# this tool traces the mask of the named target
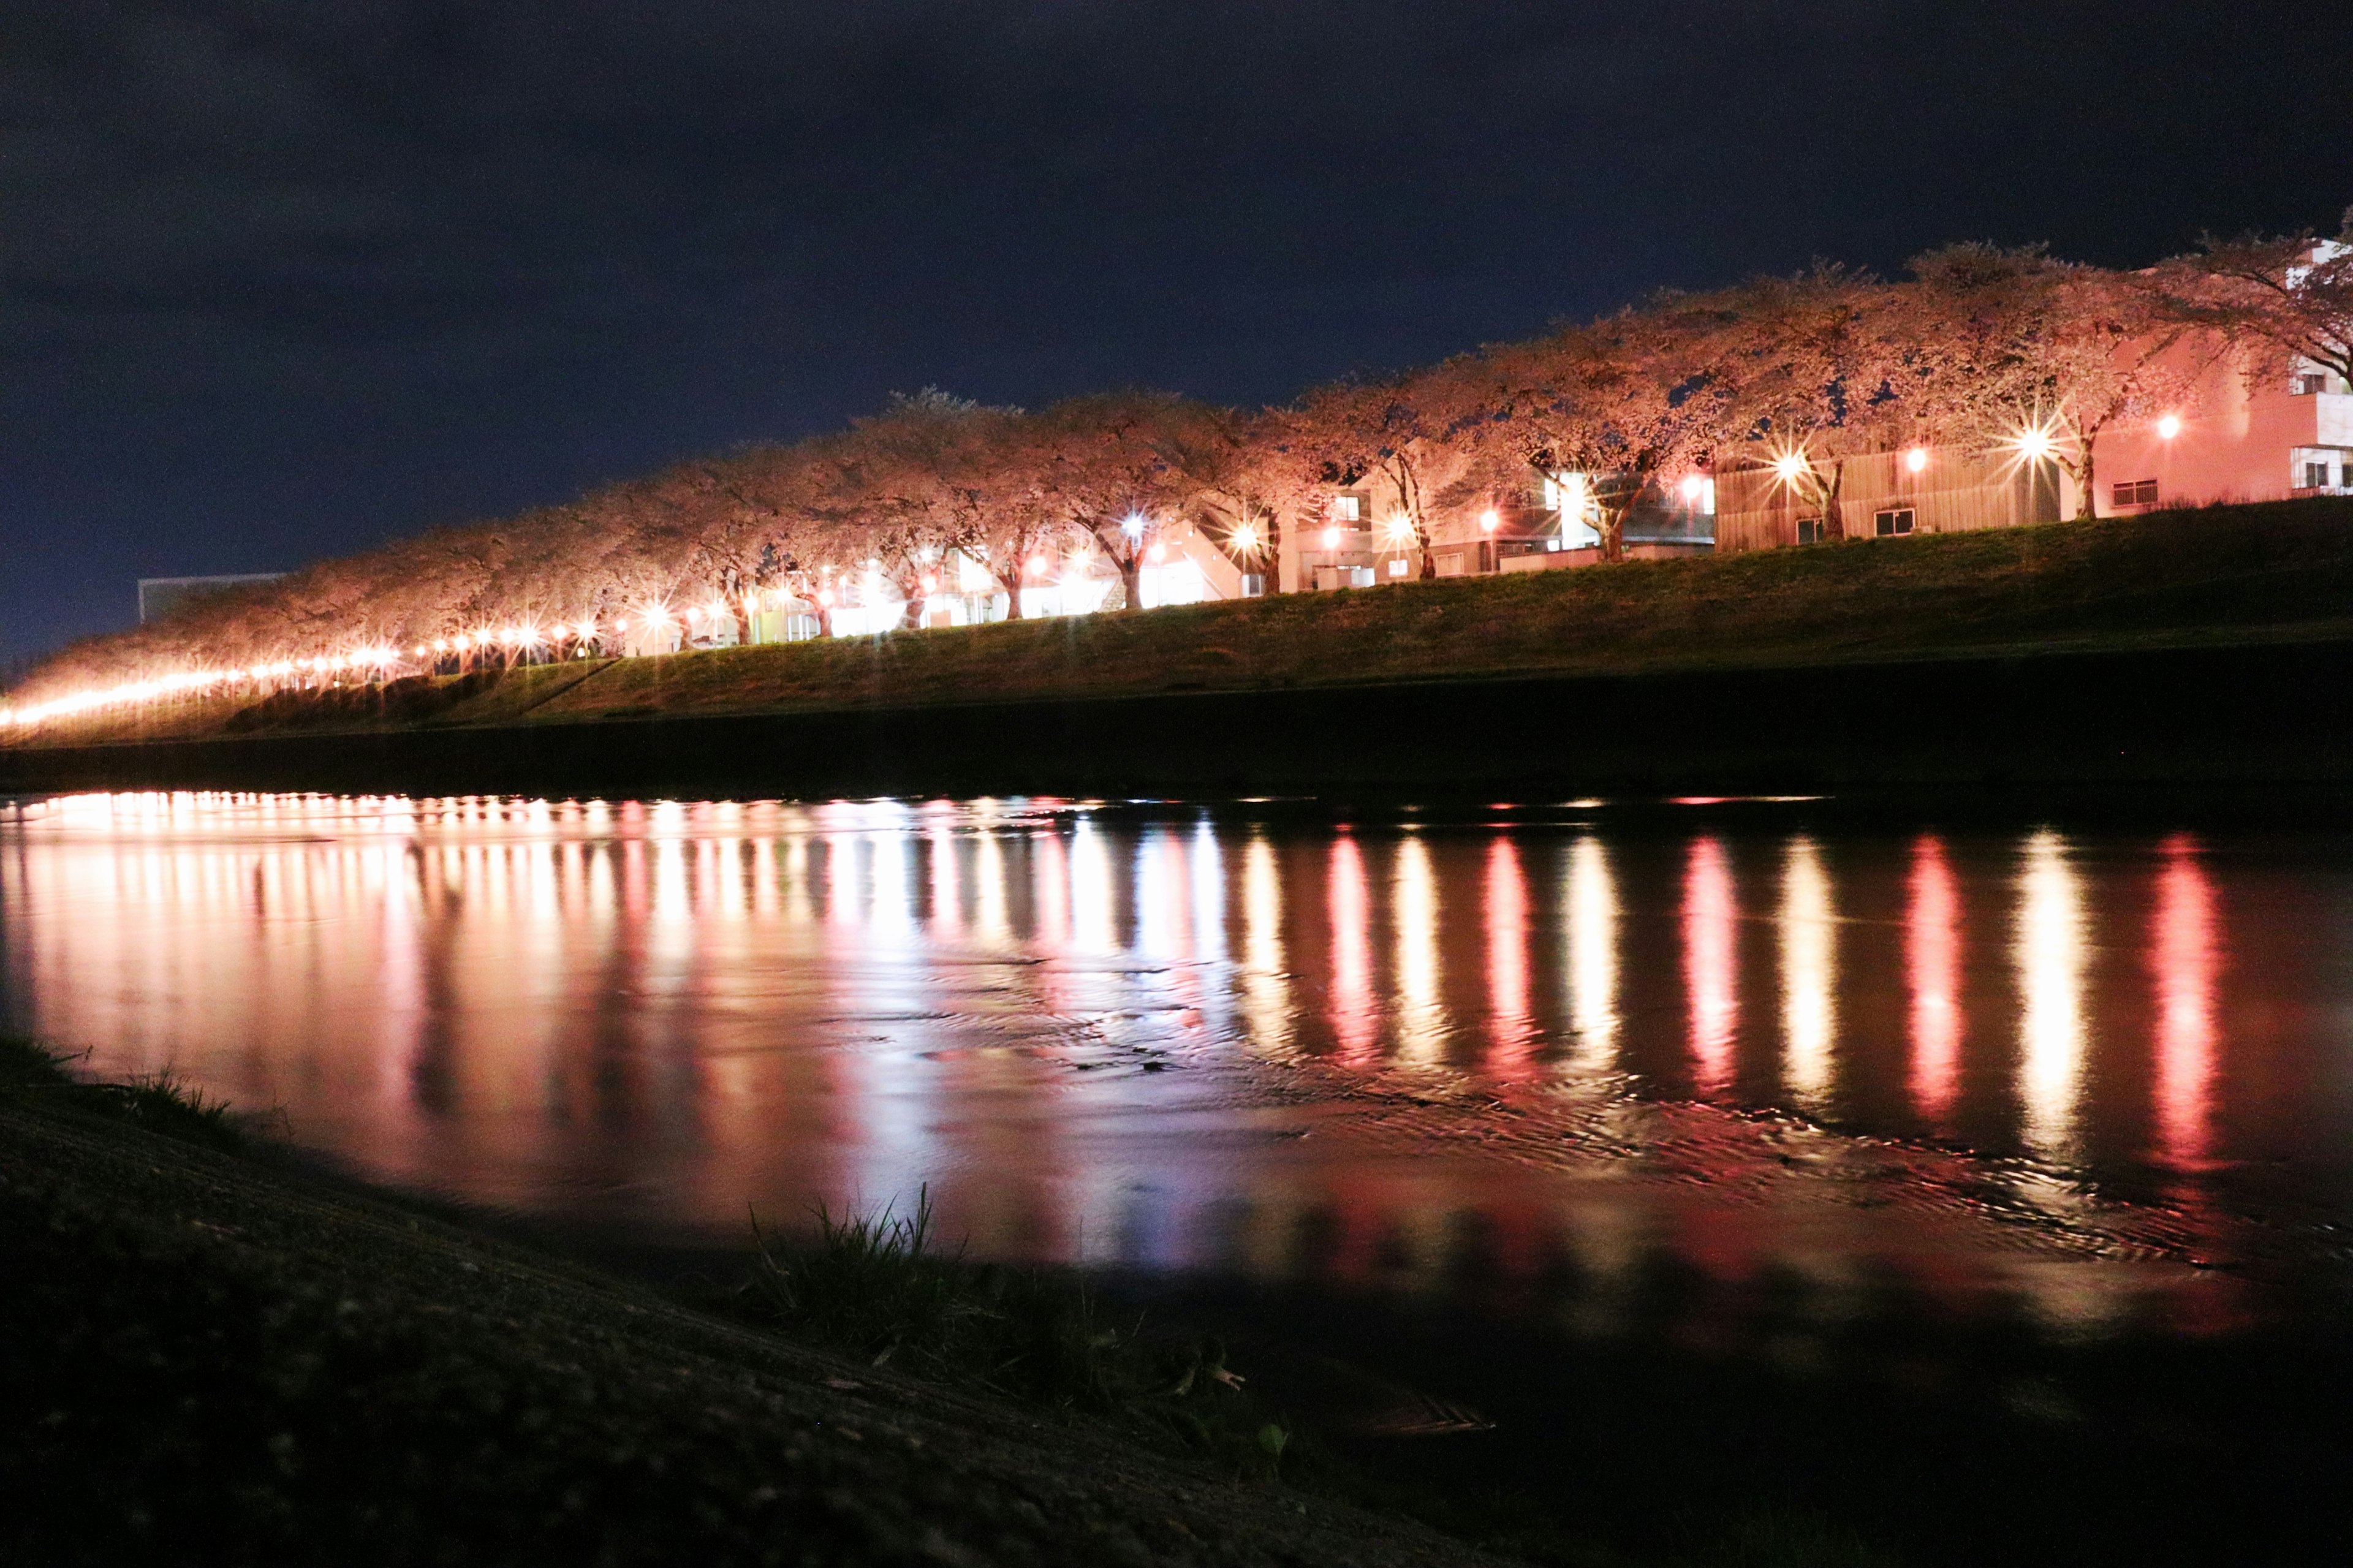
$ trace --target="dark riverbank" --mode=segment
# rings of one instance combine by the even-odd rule
[[[1486,1559],[1424,1531],[1156,1451],[1103,1421],[1010,1404],[811,1349],[681,1308],[670,1299],[296,1169],[12,1098],[0,1107],[0,1229],[10,1270],[0,1363],[11,1442],[0,1467],[0,1557],[48,1563],[146,1562],[1073,1563],[1467,1563]]]
[[[1248,795],[1303,790],[1766,793],[1950,785],[2341,783],[2353,779],[2353,729],[2342,694],[2353,653],[2353,502],[2327,498],[2029,528],[1292,595],[1113,615],[625,658],[579,659],[256,696],[246,690],[49,720],[0,747],[0,790],[161,785],[477,793]]]
[[[2076,651],[2006,650],[1873,662],[1810,663],[1249,691],[1012,700],[242,735],[0,750],[0,791],[174,787],[354,792],[848,795],[892,794],[1261,795],[1299,791],[1515,791],[1537,795],[2195,785],[2343,784],[2353,778],[2353,637],[2274,635]]]

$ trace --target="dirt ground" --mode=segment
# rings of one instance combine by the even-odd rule
[[[911,1381],[691,1312],[655,1294],[291,1170],[75,1117],[0,1105],[0,1247],[10,1284],[0,1294],[0,1407],[12,1437],[0,1461],[0,1559],[27,1563],[282,1563],[1449,1564],[1495,1561],[1410,1524],[1375,1517],[1267,1482],[1234,1480],[1110,1426]]]

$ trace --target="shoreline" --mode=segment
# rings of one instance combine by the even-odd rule
[[[1085,1415],[1013,1403],[968,1387],[913,1377],[690,1309],[670,1297],[351,1182],[13,1100],[0,1106],[0,1224],[18,1268],[0,1365],[25,1443],[0,1472],[11,1505],[0,1533],[32,1560],[216,1562],[280,1553],[318,1561],[544,1562],[558,1554],[607,1562],[1071,1563],[1452,1564],[1494,1561],[1423,1527],[1276,1484],[1241,1482]]]

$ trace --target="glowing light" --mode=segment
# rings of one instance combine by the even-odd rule
[[[1480,525],[1483,531],[1494,531],[1500,525],[1501,519],[1498,512],[1493,509],[1482,511],[1480,518]]]
[[[1397,936],[1396,974],[1398,995],[1398,1020],[1400,1051],[1407,1059],[1418,1063],[1434,1063],[1441,1059],[1446,1033],[1440,985],[1439,907],[1437,884],[1428,847],[1419,836],[1409,837],[1398,846],[1395,864],[1392,923]]]
[[[2169,441],[2179,436],[2182,427],[2182,421],[2177,415],[2168,414],[2157,421],[2157,432],[2160,438]]]
[[[1924,1119],[1941,1125],[1957,1095],[1962,1016],[1960,1008],[1961,910],[1957,882],[1939,839],[1924,834],[1915,844],[1905,923],[1913,1058],[1911,1077],[1914,1098]]]
[[[1596,838],[1581,837],[1570,851],[1567,896],[1570,1011],[1578,1047],[1574,1065],[1587,1071],[1607,1070],[1612,1063],[1618,1030],[1616,941],[1618,909],[1615,888],[1606,854]]]
[[[1685,477],[1681,483],[1681,492],[1686,502],[1696,502],[1704,493],[1705,481],[1702,475],[1693,474]]]
[[[1036,575],[1044,575],[1050,571],[1051,563],[1045,555],[1038,554],[1030,557],[1028,563],[1028,568],[1030,574]]]
[[[1342,530],[1335,525],[1324,530],[1324,543],[1326,550],[1336,550],[1341,543]]]
[[[2186,835],[2178,835],[2162,845],[2163,862],[2147,958],[2156,984],[2158,1021],[2156,1092],[2162,1154],[2176,1169],[2197,1170],[2207,1155],[2217,1029],[2216,985],[2221,956],[2213,888],[2199,860],[2197,844]]]
[[[1148,559],[1155,563],[1159,563],[1165,560],[1166,552],[1166,544],[1155,543],[1148,552]]]
[[[1378,1023],[1371,981],[1369,889],[1360,846],[1353,837],[1343,835],[1332,845],[1327,874],[1326,901],[1330,921],[1332,977],[1330,1022],[1342,1049],[1342,1059],[1353,1065],[1366,1065],[1377,1041]]]
[[[2065,840],[2047,830],[2033,834],[2023,846],[2012,946],[2021,1003],[2018,1084],[2023,1112],[2021,1133],[2030,1150],[2047,1157],[2064,1157],[2073,1144],[2075,1109],[2087,1039],[2084,1005],[2084,985],[2090,955],[2090,936],[2079,877],[2069,863]]]
[[[1777,453],[1772,458],[1771,468],[1778,481],[1786,486],[1793,485],[1810,470],[1810,462],[1803,449],[1790,448]]]
[[[1836,1023],[1836,917],[1828,877],[1812,839],[1799,836],[1788,845],[1778,922],[1781,950],[1782,1015],[1786,1050],[1785,1078],[1796,1100],[1812,1109],[1823,1109],[1832,1088]]]
[[[2020,459],[2028,464],[2038,464],[2050,460],[2057,452],[2057,444],[2052,428],[2047,422],[2022,427],[2012,436],[2011,446]]]
[[[822,605],[828,606],[833,605],[836,602],[836,596],[834,591],[828,587],[820,590],[818,595],[818,602]]]
[[[926,574],[922,580],[923,590],[927,594],[935,593],[939,585],[939,580],[936,574]]]
[[[1504,1077],[1519,1077],[1528,1069],[1535,1039],[1529,996],[1528,911],[1527,890],[1516,847],[1508,835],[1499,835],[1490,843],[1484,888],[1485,932],[1490,1018],[1490,1070]]]
[[[473,640],[470,635],[460,633],[452,640],[456,649],[460,652],[468,651],[473,646]]]
[[[1131,512],[1123,521],[1121,526],[1123,531],[1132,539],[1140,538],[1145,530],[1145,521],[1140,513]]]
[[[1246,522],[1234,528],[1229,537],[1228,547],[1229,552],[1239,556],[1254,553],[1259,545],[1259,535],[1254,526]]]
[[[1401,548],[1411,544],[1415,538],[1414,525],[1410,517],[1400,512],[1388,519],[1385,525],[1385,536],[1392,546]]]
[[[1703,1092],[1720,1092],[1729,1086],[1739,1014],[1736,986],[1738,912],[1733,879],[1722,845],[1711,837],[1693,841],[1686,864],[1682,916],[1685,974],[1689,995],[1690,1041],[1694,1061],[1694,1080]]]
[[[1915,474],[1924,471],[1928,463],[1928,454],[1926,448],[1915,447],[1906,452],[1905,458],[1905,468],[1911,472]]]

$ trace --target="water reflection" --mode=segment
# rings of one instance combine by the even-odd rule
[[[2208,1157],[2210,1101],[2216,1041],[2214,998],[2218,964],[2212,889],[2192,839],[2179,835],[2162,845],[2157,903],[2148,949],[2148,962],[2156,983],[2158,1018],[2156,1093],[2161,1156],[2179,1171],[2198,1169]]]
[[[1484,904],[1489,996],[1491,1069],[1506,1078],[1522,1078],[1530,1071],[1536,1036],[1530,1010],[1528,896],[1516,846],[1507,836],[1493,839],[1487,851]]]
[[[1802,836],[1793,838],[1787,847],[1779,918],[1781,954],[1782,1016],[1786,1045],[1785,1079],[1792,1096],[1799,1105],[1818,1111],[1827,1109],[1832,1083],[1836,1004],[1835,921],[1829,881],[1813,839]]]
[[[2075,1324],[2102,1321],[2113,1286],[2092,1262],[2132,1220],[2086,1209],[2081,1192],[2153,1171],[2202,1228],[2191,1244],[2161,1215],[2131,1247],[2215,1250],[2221,1185],[2282,1148],[2353,1154],[2353,1096],[2318,1091],[2347,1079],[2345,922],[2293,914],[2233,929],[2231,862],[2210,841],[1725,828],[1614,832],[1589,815],[1502,829],[1488,822],[1300,826],[1199,810],[1138,812],[1057,802],[596,803],[127,795],[0,807],[0,969],[9,1019],[122,1071],[174,1067],[240,1103],[281,1106],[297,1130],[383,1174],[487,1200],[732,1236],[748,1202],[776,1215],[934,1189],[946,1222],[983,1255],[1064,1257],[1451,1289],[1462,1279],[1574,1280],[1577,1323],[1617,1322],[1660,1258],[1738,1289],[1781,1279],[1844,1311],[1894,1274],[1942,1292],[2008,1295]],[[2292,882],[2248,881],[2247,909],[2342,910],[2353,883],[2324,858]],[[1947,1169],[1917,1134],[2025,1162]],[[2092,1241],[2021,1242],[2019,1215]],[[2014,1199],[2000,1217],[1960,1193],[2000,1187]],[[2268,999],[2233,1014],[2228,987]]]
[[[1362,850],[1356,837],[1345,831],[1336,836],[1330,846],[1326,903],[1329,918],[1331,1025],[1347,1059],[1359,1064],[1368,1060],[1379,1026],[1371,981],[1371,905]]]
[[[1957,885],[1943,842],[1934,835],[1922,835],[1913,846],[1907,886],[1905,952],[1911,1048],[1910,1083],[1923,1123],[1934,1129],[1947,1130],[1958,1090],[1963,1020],[1960,995],[1962,952],[1961,910]]]
[[[2072,1152],[2077,1096],[2085,1046],[2083,990],[2088,942],[2081,884],[2069,858],[2065,842],[2048,830],[2032,834],[2024,844],[2018,880],[2018,904],[2013,947],[2020,993],[2018,1088],[2023,1116],[2022,1136],[2029,1149],[2047,1158],[2063,1161]]]
[[[1440,991],[1439,901],[1436,878],[1428,845],[1420,836],[1408,834],[1397,847],[1393,921],[1396,932],[1397,1024],[1399,1057],[1409,1062],[1427,1065],[1442,1059],[1446,1037]]]
[[[1690,1036],[1694,1081],[1703,1092],[1722,1093],[1730,1084],[1738,1008],[1735,967],[1738,917],[1734,887],[1722,843],[1710,836],[1691,842],[1684,878],[1683,910],[1683,944],[1690,1007]]]
[[[1569,850],[1566,893],[1568,998],[1570,1020],[1577,1048],[1572,1062],[1580,1070],[1601,1073],[1614,1065],[1619,1026],[1618,984],[1619,902],[1607,853],[1598,839],[1588,834],[1576,839]]]

